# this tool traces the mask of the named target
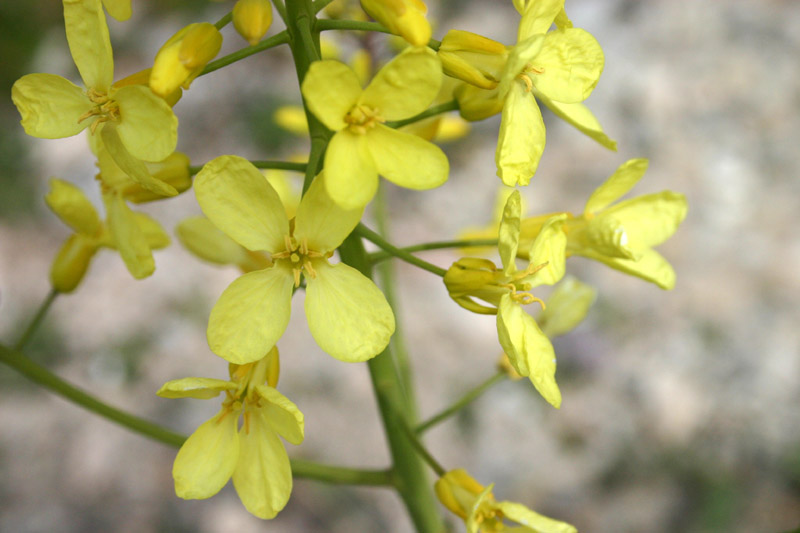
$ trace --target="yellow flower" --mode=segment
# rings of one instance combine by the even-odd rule
[[[203,424],[187,439],[178,452],[173,467],[176,494],[183,499],[206,499],[220,491],[231,477],[240,499],[249,512],[260,518],[271,519],[287,504],[292,488],[291,467],[287,453],[278,435],[295,445],[304,440],[304,417],[294,404],[274,388],[278,378],[278,349],[273,347],[267,356],[258,361],[244,365],[230,365],[230,381],[207,378],[187,378],[169,381],[156,394],[166,398],[182,398],[211,399],[222,393],[226,395],[219,413]],[[244,424],[239,428],[240,415]]]
[[[441,60],[444,73],[450,76],[464,81],[482,89],[490,90],[496,88],[499,82],[510,50],[503,44],[471,32],[460,30],[450,30],[441,41],[441,45],[437,53]]]
[[[492,494],[493,484],[485,488],[463,469],[457,469],[445,473],[435,484],[435,491],[441,503],[452,512],[464,520],[468,533],[498,533],[503,531],[522,533],[577,533],[577,529],[570,524],[541,515],[518,503],[505,501],[497,502]],[[520,526],[507,526],[506,521],[514,522]]]
[[[170,243],[169,238],[157,222],[145,214],[132,212],[119,195],[103,194],[108,218],[106,223],[101,222],[95,209],[79,188],[60,179],[51,179],[50,190],[45,198],[47,205],[61,220],[75,231],[62,246],[51,268],[51,281],[55,289],[61,292],[71,292],[77,287],[88,269],[90,261],[99,248],[106,247],[117,249],[131,274],[138,279],[149,276],[156,269],[151,250],[165,247]]]
[[[277,194],[261,173],[247,161],[235,156],[221,156],[208,163],[196,177],[194,187],[201,208],[214,225],[248,250],[269,252],[273,266],[245,274],[233,282],[223,293],[211,312],[207,335],[211,350],[230,362],[242,364],[256,360],[280,338],[289,321],[293,287],[298,287],[303,276],[306,280],[305,312],[312,335],[323,350],[341,360],[354,362],[368,360],[384,349],[394,331],[395,322],[391,309],[379,289],[358,271],[342,263],[330,265],[328,259],[361,219],[362,209],[344,210],[330,200],[325,192],[324,175],[318,176],[301,200],[296,216],[290,224]]]
[[[447,158],[438,147],[416,136],[387,127],[382,122],[411,117],[425,110],[437,96],[441,83],[441,69],[439,60],[433,52],[427,49],[407,49],[382,68],[368,86],[363,91],[355,73],[347,66],[337,61],[325,60],[312,63],[302,85],[302,93],[310,110],[330,129],[336,132],[328,145],[324,164],[327,190],[333,200],[344,209],[356,209],[364,207],[372,198],[377,190],[379,174],[400,186],[415,189],[430,189],[440,185],[446,181],[449,169]]]
[[[238,33],[247,40],[250,45],[256,45],[266,33],[271,25],[272,19],[272,7],[269,0],[238,0],[234,7],[232,12],[234,26]]]
[[[427,12],[427,6],[420,0],[361,0],[362,8],[373,18],[385,26],[393,33],[401,36],[409,43],[414,46],[426,46],[431,38],[431,28],[425,16]]]
[[[139,85],[113,86],[113,59],[106,20],[99,0],[63,0],[66,34],[71,53],[86,88],[82,89],[60,76],[49,74],[29,74],[16,81],[12,89],[12,98],[22,117],[21,122],[27,134],[35,137],[52,139],[74,136],[88,127],[93,134],[97,133],[108,151],[120,167],[134,179],[140,179],[141,161],[161,161],[173,152],[177,142],[177,120],[169,105],[146,87]],[[173,187],[166,186],[152,191],[165,196],[178,194]],[[142,182],[145,188],[153,182]]]
[[[180,87],[188,89],[191,83],[202,71],[208,62],[218,55],[223,39],[219,31],[212,23],[193,23],[180,30],[167,41],[160,49],[157,54],[150,74],[149,85],[153,92],[165,98]]]
[[[554,407],[561,407],[561,394],[555,379],[556,361],[552,344],[533,318],[522,309],[523,305],[542,301],[531,294],[530,290],[536,286],[557,283],[564,276],[566,238],[562,230],[566,215],[554,216],[545,223],[529,251],[530,263],[524,271],[517,271],[515,260],[519,244],[521,206],[519,191],[514,191],[508,198],[499,231],[499,248],[503,269],[499,270],[490,260],[475,258],[463,258],[455,262],[443,277],[451,297],[461,306],[476,313],[497,315],[497,329],[500,343],[518,374],[529,378],[541,395]],[[488,304],[477,302],[476,298]]]

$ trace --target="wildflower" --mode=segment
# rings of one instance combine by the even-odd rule
[[[324,164],[327,190],[332,199],[344,209],[362,208],[371,200],[377,190],[379,174],[400,186],[415,189],[430,189],[440,185],[446,181],[449,169],[447,158],[438,147],[416,136],[387,127],[382,122],[411,117],[425,110],[437,95],[441,84],[441,70],[439,61],[433,52],[426,49],[407,49],[382,68],[368,86],[362,90],[355,73],[347,66],[337,61],[325,60],[312,63],[302,84],[302,92],[309,108],[328,128],[336,132],[328,145]]]
[[[278,434],[292,444],[300,444],[304,438],[304,417],[294,404],[276,389],[279,365],[277,348],[272,348],[266,357],[245,365],[230,365],[230,381],[207,378],[185,378],[167,382],[157,393],[160,397],[210,399],[224,392],[225,396],[220,412],[202,425],[183,443],[176,457],[173,468],[176,495],[184,499],[206,499],[218,493],[231,477],[240,499],[249,512],[260,518],[271,519],[287,504],[292,488],[292,479],[290,461]],[[241,416],[243,422],[240,429],[239,422]]]
[[[218,54],[222,44],[222,35],[214,25],[209,23],[193,23],[180,30],[163,45],[156,55],[150,76],[149,85],[153,92],[165,98],[180,87],[188,89],[191,83],[203,70],[208,62],[212,60]]]
[[[300,285],[301,277],[306,279],[305,311],[312,335],[323,350],[342,361],[365,361],[383,350],[394,330],[394,316],[382,293],[370,280],[351,267],[342,263],[330,265],[328,259],[361,219],[362,209],[346,211],[332,202],[325,192],[326,175],[317,176],[301,201],[291,224],[276,192],[252,164],[237,156],[221,156],[208,163],[196,177],[194,188],[201,208],[214,225],[251,252],[266,251],[271,255],[272,265],[264,269],[247,273],[236,280],[225,290],[211,311],[207,335],[211,350],[232,363],[242,364],[256,360],[280,338],[289,321],[292,288]]]
[[[541,284],[554,284],[563,277],[565,269],[565,252],[566,238],[561,229],[566,217],[562,215],[552,217],[543,226],[529,251],[530,263],[524,271],[517,271],[515,260],[519,246],[520,218],[521,209],[519,191],[514,191],[508,198],[499,231],[499,248],[503,269],[499,270],[490,260],[475,258],[463,258],[455,262],[443,277],[451,297],[462,307],[479,314],[497,314],[498,340],[518,374],[528,377],[543,397],[557,409],[561,403],[561,395],[555,379],[556,361],[552,344],[531,316],[524,312],[521,306],[543,301],[529,293],[531,289]],[[476,298],[490,305],[478,302]]]
[[[519,503],[505,501],[497,502],[492,494],[493,484],[485,488],[463,469],[456,469],[446,473],[435,482],[435,491],[441,503],[452,512],[464,520],[468,533],[496,533],[506,531],[514,531],[520,533],[577,533],[577,529],[570,524],[550,518],[535,512]],[[521,525],[510,527],[505,524],[507,520]]]
[[[76,232],[65,241],[53,262],[50,275],[53,287],[60,292],[72,292],[79,284],[85,274],[94,255],[100,248],[105,247],[117,249],[131,274],[138,279],[149,276],[155,268],[151,250],[166,247],[169,243],[169,238],[157,222],[144,214],[132,212],[123,201],[116,198],[104,198],[108,215],[108,222],[102,222],[93,206],[80,189],[63,180],[51,179],[50,190],[45,198],[47,205],[62,221]]]
[[[105,17],[99,0],[63,0],[66,34],[71,53],[85,86],[85,91],[62,77],[50,74],[29,74],[16,81],[12,89],[12,99],[22,117],[21,122],[27,134],[35,137],[53,139],[76,135],[88,127],[93,134],[98,134],[106,148],[120,167],[134,179],[141,178],[142,161],[161,161],[173,152],[177,142],[177,120],[168,104],[146,87],[139,85],[113,86],[113,58]],[[160,187],[152,191],[165,196],[173,196],[178,193],[173,187]],[[143,183],[144,187],[152,186],[153,182]]]
[[[410,44],[414,46],[426,46],[431,38],[431,27],[425,16],[427,12],[427,7],[423,1],[419,0],[361,0],[361,6],[370,16],[385,26],[393,33],[401,36]]]

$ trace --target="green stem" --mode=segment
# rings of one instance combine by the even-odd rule
[[[467,405],[479,397],[494,385],[507,377],[506,372],[500,371],[467,393],[452,405],[433,416],[416,426],[415,433],[420,434],[455,414]]]
[[[406,436],[413,447],[420,456],[436,473],[440,477],[446,473],[446,469],[437,461],[422,443],[421,441],[411,428],[410,428],[405,420],[403,420],[403,429]]]
[[[389,243],[378,234],[360,223],[355,229],[354,233],[372,242],[392,255],[402,260],[442,277],[446,274],[446,270],[418,258],[409,253],[402,250]]]
[[[15,345],[13,349],[16,350],[20,350],[25,347],[37,330],[53,302],[60,293],[55,289],[51,289],[45,299],[40,306],[31,322],[26,329],[21,337]]]
[[[411,253],[415,252],[436,250],[443,249],[488,246],[496,246],[499,240],[495,238],[493,239],[479,239],[465,240],[441,241],[425,243],[399,248],[402,251]],[[378,263],[395,256],[387,251],[377,251],[369,254],[369,257],[373,264]]]
[[[287,170],[301,172],[306,172],[307,163],[303,163],[280,161],[252,160],[249,162],[258,169],[270,169]],[[200,165],[198,166],[190,166],[189,171],[190,175],[195,175],[202,169],[204,165]]]
[[[394,265],[390,262],[383,262],[378,269],[379,274],[384,294],[395,315],[395,332],[391,339],[392,351],[405,394],[407,419],[415,422],[418,418],[418,408],[413,390],[413,373],[398,312],[399,308],[395,288]],[[379,232],[384,239],[390,239],[386,195],[386,187],[382,183],[373,202],[373,211]]]
[[[229,12],[213,25],[218,29],[216,30],[220,30],[224,27],[229,23],[231,22],[233,16],[232,12]]]
[[[283,0],[272,0],[281,18],[284,22],[284,24],[287,24],[287,12]]]
[[[386,33],[395,35],[389,29],[377,22],[372,22],[348,20],[325,19],[321,19],[316,21],[315,31],[338,30],[367,31]],[[441,42],[434,39],[430,39],[427,46],[438,52]]]
[[[70,384],[48,370],[29,359],[19,351],[0,345],[0,361],[16,370],[32,381],[43,386],[52,392],[108,420],[142,435],[167,445],[177,448],[183,444],[187,437],[141,418],[108,405],[95,397]],[[293,477],[304,478],[330,483],[381,486],[393,486],[395,482],[392,472],[388,470],[377,470],[355,469],[326,465],[304,460],[291,460]]]
[[[384,351],[368,361],[368,367],[392,458],[397,490],[403,500],[416,528],[419,533],[438,533],[443,531],[443,525],[435,504],[432,488],[414,444],[403,409],[406,402],[403,395],[414,391],[404,391],[389,346]],[[371,277],[370,267],[362,241],[354,231],[345,241],[339,249],[342,261],[358,270],[367,277]]]
[[[451,111],[454,111],[459,109],[457,100],[453,100],[442,104],[434,106],[424,111],[413,117],[406,119],[396,121],[386,122],[385,125],[392,128],[399,128],[406,125],[420,121],[433,116]]]
[[[284,44],[288,43],[288,34],[285,30],[264,40],[255,45],[247,47],[222,57],[209,63],[202,72],[198,76],[202,76],[215,71],[221,68],[246,58],[262,51]]]

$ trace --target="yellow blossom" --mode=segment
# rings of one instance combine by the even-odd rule
[[[382,68],[366,88],[362,89],[355,72],[342,63],[326,59],[312,63],[302,85],[302,92],[308,106],[321,122],[335,133],[327,148],[324,164],[327,190],[333,200],[344,209],[356,209],[364,207],[374,196],[378,185],[377,176],[381,175],[400,186],[415,189],[429,189],[439,186],[447,179],[449,166],[446,156],[438,147],[416,136],[387,127],[383,122],[411,117],[425,110],[437,96],[441,83],[441,69],[439,60],[433,52],[427,49],[407,49]]]
[[[427,6],[420,0],[361,0],[362,8],[373,18],[385,26],[393,33],[401,36],[409,43],[414,46],[426,46],[431,38],[431,28],[426,18]]]
[[[272,19],[272,7],[269,0],[238,0],[233,9],[232,13],[234,26],[238,33],[248,41],[251,46],[257,44],[266,33],[271,25]]]
[[[251,252],[264,251],[270,254],[273,266],[245,274],[233,282],[223,293],[212,310],[207,333],[210,349],[230,362],[242,364],[256,360],[281,337],[289,321],[293,286],[298,287],[303,276],[306,281],[305,311],[312,335],[323,350],[341,360],[354,362],[368,360],[384,349],[394,331],[394,316],[382,293],[370,280],[351,267],[342,263],[331,265],[327,260],[360,220],[363,209],[345,210],[332,202],[325,191],[325,174],[318,175],[301,201],[295,218],[290,222],[275,190],[250,162],[235,156],[221,156],[208,163],[196,177],[194,187],[201,208],[214,225]]]
[[[519,192],[515,191],[508,197],[499,231],[499,250],[503,266],[500,270],[490,260],[475,258],[463,258],[455,262],[443,277],[450,296],[462,307],[479,314],[497,314],[498,340],[518,374],[528,377],[543,397],[557,409],[561,403],[561,394],[555,380],[556,360],[552,344],[533,318],[522,309],[523,304],[544,303],[530,292],[535,286],[557,283],[564,276],[566,238],[563,233],[564,215],[554,216],[545,223],[529,250],[530,263],[524,271],[518,271],[515,263],[519,242],[521,205]]]
[[[177,120],[168,104],[144,86],[135,84],[119,87],[113,86],[113,59],[106,20],[99,0],[63,0],[66,34],[71,53],[86,88],[82,89],[62,77],[50,74],[29,74],[16,81],[12,89],[12,98],[22,117],[22,124],[26,132],[35,137],[53,139],[73,136],[89,127],[92,133],[99,135],[106,148],[119,166],[134,179],[140,180],[141,161],[161,161],[173,152],[177,142]],[[154,192],[166,196],[174,195],[178,192],[172,187],[158,187]],[[142,186],[149,188],[152,183],[141,182]]]
[[[249,512],[260,518],[271,519],[286,505],[291,493],[292,481],[290,461],[279,435],[292,444],[300,444],[304,438],[304,417],[294,404],[276,389],[279,365],[277,348],[272,348],[266,357],[245,365],[230,365],[230,381],[207,378],[187,378],[170,381],[158,390],[158,395],[167,398],[184,398],[211,399],[224,392],[225,396],[220,412],[203,424],[187,439],[178,452],[173,467],[176,494],[183,499],[206,499],[218,493],[231,477],[240,499]],[[239,424],[240,416],[244,420],[240,429]]]
[[[464,520],[468,533],[498,533],[502,532],[533,533],[577,533],[577,529],[570,524],[541,515],[518,503],[505,501],[497,502],[492,494],[493,484],[485,488],[463,469],[456,469],[445,473],[435,484],[435,491],[439,500],[446,508]],[[520,526],[508,526],[506,521],[518,524]]]
[[[153,92],[163,97],[168,96],[180,87],[188,89],[191,83],[202,71],[208,62],[212,60],[218,53],[221,47],[223,38],[220,32],[212,23],[193,23],[180,30],[163,45],[156,55],[150,76],[149,85]]]

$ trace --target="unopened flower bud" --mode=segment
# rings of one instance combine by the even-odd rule
[[[501,43],[470,32],[458,30],[451,30],[445,35],[438,52],[445,74],[459,79],[483,89],[494,89],[498,84],[509,53],[508,49]]]
[[[87,271],[90,262],[98,247],[96,242],[82,234],[77,233],[70,236],[60,249],[52,265],[50,275],[53,288],[58,291],[66,293],[71,292],[77,287]]]
[[[191,179],[189,170],[190,160],[185,154],[179,152],[175,152],[162,161],[152,163],[146,162],[145,164],[151,176],[174,187],[180,193],[191,188]],[[142,203],[166,198],[164,196],[153,192],[141,186],[140,184],[133,182],[124,189],[123,194],[124,198],[129,201],[135,203]]]
[[[427,6],[420,0],[361,0],[362,8],[373,18],[385,26],[393,33],[401,36],[410,44],[416,46],[426,46],[431,38],[431,27],[425,16],[427,12]]]
[[[215,26],[209,23],[194,23],[184,28],[179,31],[163,45],[156,56],[150,77],[150,87],[157,94],[164,98],[181,86],[187,90],[194,78],[198,76],[208,62],[212,60],[218,53],[222,44],[222,36]]]
[[[238,0],[233,9],[233,23],[235,28],[240,35],[252,45],[257,44],[263,37],[271,26],[272,20],[272,7],[269,0]]]

